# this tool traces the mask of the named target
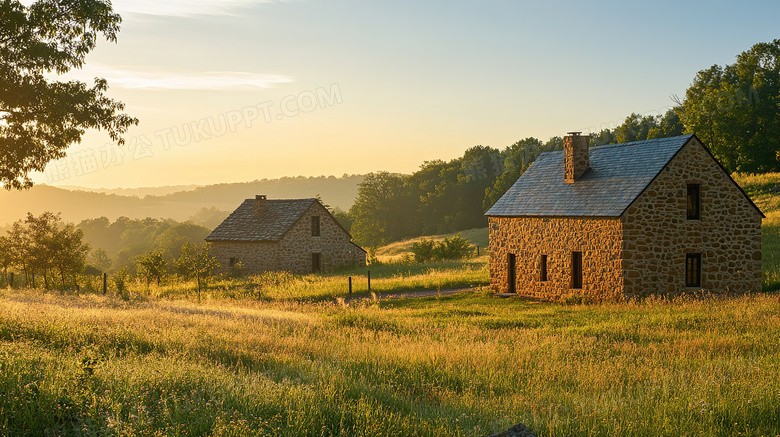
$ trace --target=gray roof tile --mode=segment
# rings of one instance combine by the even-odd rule
[[[564,183],[564,151],[542,153],[516,182],[487,212],[486,216],[618,217],[644,190],[675,155],[694,135],[686,135],[675,137],[600,146],[590,148],[590,169],[572,184]]]
[[[258,216],[254,215],[254,207],[255,199],[247,199],[216,228],[206,237],[205,241],[279,241],[282,237],[292,226],[317,200],[313,198],[305,199],[278,199],[266,200],[266,211]]]

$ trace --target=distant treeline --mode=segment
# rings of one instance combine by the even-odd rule
[[[115,271],[126,266],[131,273],[135,270],[135,262],[140,256],[153,252],[160,252],[167,263],[171,264],[181,256],[182,247],[187,243],[200,246],[212,229],[192,222],[180,222],[170,219],[132,219],[121,217],[112,222],[106,216],[82,221],[75,227],[82,232],[84,242],[94,249],[87,261],[92,265],[102,270]]]
[[[368,174],[358,188],[358,197],[348,213],[337,213],[337,218],[350,228],[353,236],[358,243],[368,247],[380,245],[410,237],[450,232],[486,226],[487,221],[483,214],[520,176],[543,151],[562,150],[562,138],[554,137],[545,142],[535,138],[527,138],[500,150],[483,146],[471,147],[461,157],[447,162],[439,160],[426,162],[411,176],[381,172]],[[780,39],[769,43],[760,43],[738,56],[735,64],[722,67],[716,65],[697,74],[683,99],[674,98],[676,105],[661,115],[630,114],[620,126],[591,133],[591,146],[626,142],[696,133],[708,146],[727,171],[750,173],[780,171]]]

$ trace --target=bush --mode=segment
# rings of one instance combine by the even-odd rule
[[[439,242],[423,238],[418,242],[413,243],[411,248],[415,262],[421,263],[433,260],[438,260],[461,259],[470,255],[472,250],[468,241],[458,234],[454,236],[446,238],[443,241]]]
[[[118,293],[124,296],[127,289],[127,284],[126,286],[128,275],[125,267],[123,267],[114,274],[112,279],[116,288]]]
[[[423,238],[418,242],[413,243],[411,249],[414,257],[414,261],[418,263],[423,263],[434,259],[437,249],[437,243],[432,240],[427,239]]]
[[[445,238],[443,243],[438,243],[436,259],[460,259],[468,257],[472,251],[469,242],[458,233],[458,234],[452,237]]]

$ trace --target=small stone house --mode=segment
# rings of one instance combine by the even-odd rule
[[[206,237],[212,255],[218,259],[225,271],[241,262],[244,273],[255,274],[267,271],[288,271],[299,273],[327,271],[350,265],[365,265],[367,252],[351,241],[351,236],[316,198],[298,199],[269,199],[264,195],[257,195],[255,199],[247,199]]]
[[[524,296],[553,300],[569,295],[583,295],[595,300],[607,300],[654,294],[672,294],[703,289],[741,291],[758,291],[761,287],[761,231],[762,213],[695,135],[689,135],[588,148],[589,137],[573,132],[564,138],[564,151],[543,153],[502,197],[486,212],[489,222],[491,287],[495,293],[513,293]]]

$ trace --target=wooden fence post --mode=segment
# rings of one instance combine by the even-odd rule
[[[9,282],[10,288],[14,289],[14,272],[10,272],[10,277]]]
[[[480,250],[479,246],[476,246],[477,250],[477,256],[478,258],[480,254]]]
[[[103,275],[103,294],[105,295],[107,292],[107,273],[104,272]]]
[[[369,293],[371,290],[371,277],[370,270],[368,270],[367,274],[368,288]]]
[[[351,299],[352,295],[352,278],[351,275],[348,279],[349,289],[349,296]]]

